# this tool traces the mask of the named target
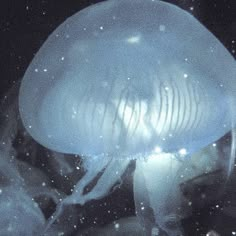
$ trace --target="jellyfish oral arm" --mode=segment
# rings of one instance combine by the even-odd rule
[[[148,235],[151,235],[152,230],[156,228],[160,228],[166,231],[170,236],[175,235],[179,235],[181,232],[180,222],[181,208],[181,193],[179,187],[179,177],[182,163],[172,154],[167,154],[163,153],[163,154],[152,155],[145,160],[137,160],[136,165],[136,169],[134,175],[134,195],[136,211],[141,223],[145,228]],[[175,226],[168,229],[168,224],[172,224]]]
[[[155,153],[150,155],[144,159],[138,159],[136,162],[136,168],[134,174],[134,195],[136,212],[140,222],[149,236],[152,231],[163,230],[170,236],[182,235],[181,232],[182,231],[181,220],[189,216],[192,211],[192,202],[196,196],[196,192],[193,192],[194,196],[183,194],[189,191],[187,186],[195,179],[200,179],[206,184],[212,183],[209,177],[212,173],[220,170],[225,179],[227,175],[227,170],[228,166],[222,158],[222,153],[217,149],[216,144],[212,144],[191,155],[180,152],[175,154],[171,153],[164,153],[157,149]],[[194,186],[193,182],[190,186]],[[159,235],[154,233],[153,233],[153,235]],[[203,178],[203,172],[205,177]],[[217,181],[217,187],[219,185]]]
[[[72,195],[71,195],[64,200],[65,204],[80,204],[82,205],[87,202],[94,199],[99,199],[105,196],[110,190],[120,179],[120,178],[126,169],[130,161],[128,160],[121,160],[123,161],[108,158],[108,164],[106,160],[103,164],[99,166],[99,169],[97,168],[99,164],[97,163],[102,162],[98,159],[97,158],[97,162],[93,162],[93,165],[87,166],[87,171],[85,175],[76,185],[73,191]],[[87,185],[92,181],[93,181],[98,173],[103,171],[104,169],[104,171],[101,176],[98,180],[97,183],[91,191],[86,194],[82,194]]]
[[[101,199],[103,197],[108,194],[111,189],[120,179],[120,178],[125,171],[127,167],[131,160],[122,160],[122,161],[108,157],[105,158],[102,156],[94,158],[92,162],[90,159],[87,163],[84,159],[85,164],[84,165],[87,171],[80,181],[75,185],[73,192],[70,196],[65,197],[62,201],[57,207],[56,212],[52,215],[50,220],[48,222],[45,232],[50,228],[55,221],[59,217],[63,210],[66,205],[77,204],[83,205],[87,202],[91,200],[97,199]],[[87,193],[83,193],[87,185],[96,178],[97,174],[103,172],[101,176],[92,190]]]

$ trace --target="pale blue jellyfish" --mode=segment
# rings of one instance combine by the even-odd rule
[[[42,235],[46,225],[46,219],[44,213],[51,203],[57,204],[64,195],[60,190],[56,189],[51,186],[51,180],[48,179],[44,172],[32,165],[20,159],[21,153],[26,153],[29,146],[34,149],[28,156],[30,155],[30,159],[33,163],[37,151],[34,144],[32,146],[31,138],[22,130],[22,126],[19,118],[18,105],[18,98],[16,94],[20,88],[16,85],[11,88],[0,102],[0,128],[1,132],[0,137],[0,235],[5,236],[23,236]],[[68,214],[61,217],[60,225],[55,224],[47,232],[44,236],[53,236],[57,235],[62,231],[69,234],[72,230],[68,228],[68,222],[66,222]],[[74,219],[70,219],[71,226],[73,227]],[[70,215],[74,215],[74,210],[70,211]],[[20,147],[16,146],[20,143]]]
[[[33,201],[32,197],[36,195],[37,189],[35,188],[35,193],[31,196],[25,191],[23,183],[24,183],[23,178],[19,174],[16,167],[13,163],[13,160],[7,152],[4,152],[0,147],[0,216],[0,235],[9,236],[20,235],[30,236],[39,232],[41,232],[44,227],[45,223],[45,219],[37,203]],[[26,223],[28,225],[26,228]]]
[[[12,236],[16,235],[23,236],[23,235],[27,236],[36,235],[41,232],[45,224],[45,219],[40,209],[36,203],[30,198],[25,191],[20,188],[15,187],[7,187],[1,188],[0,201],[0,212],[1,216],[0,223],[0,235],[8,236]]]
[[[62,201],[58,211],[62,212],[64,204],[82,204],[92,199],[97,199],[106,195],[125,170],[131,159],[137,159],[137,167],[134,178],[136,207],[139,213],[140,199],[149,205],[153,212],[154,222],[147,234],[155,234],[159,227],[163,229],[170,235],[180,234],[180,227],[168,224],[169,218],[178,221],[179,197],[176,178],[185,155],[190,156],[217,140],[231,130],[234,123],[234,116],[236,88],[235,77],[236,73],[235,60],[218,40],[190,14],[173,5],[161,1],[149,0],[110,0],[89,7],[69,18],[51,34],[37,54],[26,72],[20,88],[19,102],[21,118],[26,129],[37,142],[54,151],[82,156],[87,173],[75,187],[73,193]],[[83,194],[84,189],[104,168],[105,170],[95,186],[89,193]],[[142,214],[138,214],[145,227],[149,227],[142,218]],[[169,172],[172,176],[166,179]]]

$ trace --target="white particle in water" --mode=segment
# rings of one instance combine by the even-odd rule
[[[157,145],[154,149],[154,152],[157,153],[161,153],[162,151],[162,149],[158,146]]]
[[[117,223],[115,225],[115,229],[119,229],[120,225],[121,224]]]
[[[140,42],[141,37],[139,36],[132,36],[128,38],[127,37],[126,41],[131,44],[136,44]]]
[[[184,148],[183,148],[179,150],[179,154],[182,155],[186,155],[187,154],[187,150]]]
[[[159,28],[160,31],[163,32],[167,29],[166,28],[165,25],[160,25]]]

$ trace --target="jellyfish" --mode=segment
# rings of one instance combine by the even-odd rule
[[[230,131],[234,125],[234,113],[236,92],[235,73],[235,60],[218,40],[190,14],[171,4],[155,0],[109,0],[89,7],[69,18],[52,33],[36,55],[27,70],[21,83],[19,98],[19,108],[22,121],[27,131],[38,143],[51,150],[61,153],[79,155],[83,160],[83,166],[86,172],[82,179],[75,185],[73,192],[62,200],[48,225],[48,229],[67,205],[76,204],[82,205],[90,200],[103,198],[121,177],[131,160],[136,160],[136,168],[134,174],[134,195],[138,216],[148,235],[157,235],[160,228],[172,236],[181,234],[180,220],[181,216],[178,182],[183,166],[191,160],[192,156],[216,141]],[[92,190],[86,193],[86,187],[102,172]],[[148,205],[149,209],[143,216],[140,204]],[[186,172],[191,175],[191,168]]]
[[[45,223],[45,219],[39,207],[34,202],[22,189],[9,187],[1,188],[0,203],[0,208],[1,216],[0,224],[1,228],[0,233],[2,235],[10,236],[17,235],[25,235],[29,236],[41,231]],[[26,224],[28,226],[26,229]]]
[[[57,204],[63,196],[63,192],[50,186],[51,181],[44,172],[30,162],[34,162],[37,150],[35,144],[32,144],[32,140],[30,136],[27,135],[23,128],[19,118],[18,103],[18,99],[19,83],[16,83],[5,95],[0,104],[0,124],[1,130],[0,141],[0,215],[0,235],[12,236],[31,235],[41,235],[44,230],[46,222],[46,216],[45,211],[52,203]],[[64,227],[70,225],[67,221],[68,216],[69,215],[65,212],[64,216],[60,218],[62,225],[55,224],[44,236],[51,236],[60,234],[62,231],[68,234],[72,230]],[[23,160],[19,156],[26,152],[28,157],[30,156],[30,161]],[[70,217],[71,228],[73,228],[74,218]],[[74,210],[70,208],[70,215],[74,215]],[[29,147],[33,149],[31,154],[28,153]],[[20,143],[20,147],[17,147],[17,143]]]
[[[0,234],[8,236],[16,235],[31,235],[42,230],[45,223],[45,219],[40,209],[36,203],[32,199],[23,188],[23,180],[18,173],[17,169],[12,160],[8,157],[7,153],[0,149],[0,207],[1,218],[0,219]],[[31,223],[27,229],[24,224],[30,221]]]

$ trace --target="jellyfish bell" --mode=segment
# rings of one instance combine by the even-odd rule
[[[82,155],[86,164],[87,172],[77,185],[72,195],[67,198],[67,202],[82,203],[90,199],[102,197],[122,174],[129,163],[129,159],[136,158],[143,166],[136,173],[146,173],[142,158],[148,158],[158,150],[166,153],[165,161],[172,159],[172,154],[176,153],[183,156],[194,153],[220,138],[232,128],[233,108],[235,104],[236,87],[234,80],[236,70],[234,59],[218,40],[192,16],[174,5],[160,1],[142,0],[111,0],[90,6],[69,18],[52,33],[36,55],[26,72],[22,81],[19,98],[19,109],[24,126],[32,137],[45,147],[59,152]],[[83,188],[106,166],[105,172],[90,193],[83,195]],[[153,197],[159,194],[151,184],[146,186]],[[152,166],[154,173],[158,173],[160,164]]]
[[[115,1],[111,0],[89,7],[76,14],[68,19],[52,33],[37,54],[25,74],[20,91],[20,111],[22,119],[26,128],[35,139],[44,146],[63,153],[82,154],[88,156],[106,153],[119,157],[149,152],[158,145],[166,152],[171,152],[184,148],[190,152],[196,151],[219,138],[231,129],[231,112],[230,107],[235,97],[234,91],[235,61],[229,53],[215,37],[189,14],[174,6],[160,1]]]

